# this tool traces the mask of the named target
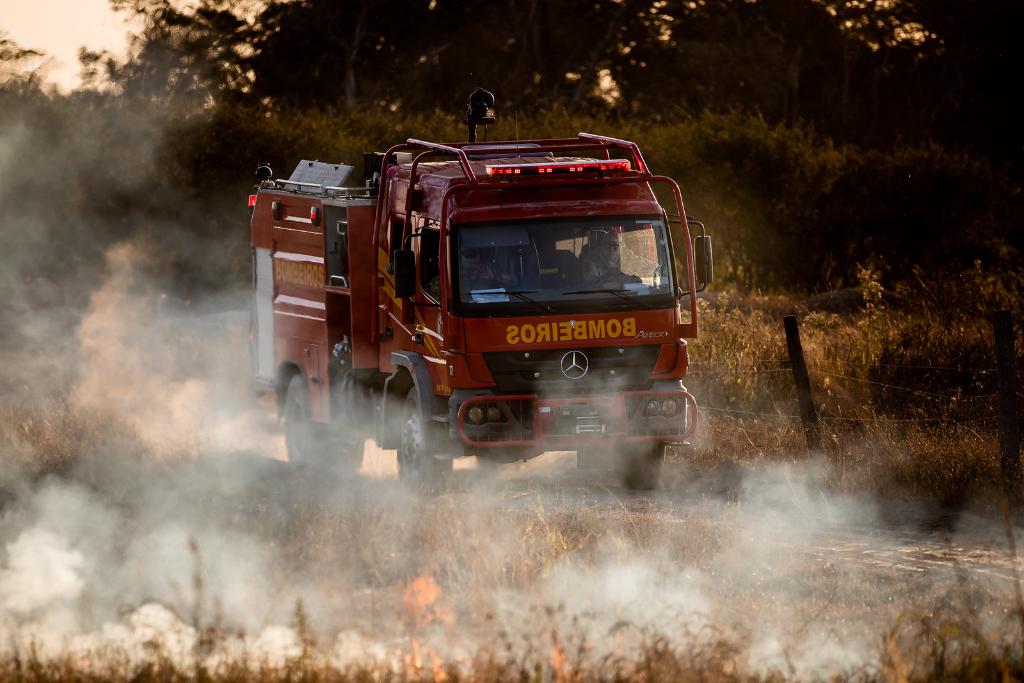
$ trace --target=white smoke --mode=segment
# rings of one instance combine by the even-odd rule
[[[280,455],[281,438],[265,408],[257,404],[247,379],[245,314],[231,316],[223,313],[205,316],[197,312],[172,310],[165,296],[139,275],[139,266],[155,257],[137,244],[118,244],[107,253],[108,277],[90,299],[89,306],[77,331],[80,349],[79,376],[72,394],[72,404],[82,409],[107,410],[127,422],[154,453],[162,455],[195,455],[202,451],[254,449]]]
[[[78,598],[84,585],[81,570],[84,561],[81,553],[68,548],[66,540],[50,532],[39,529],[24,531],[12,542],[6,545],[6,553],[9,558],[8,566],[0,571],[0,606],[6,611],[19,616],[31,615],[54,604],[66,605]]]
[[[42,655],[98,662],[94,653],[117,652],[134,666],[160,658],[188,668],[198,662],[215,670],[243,658],[277,667],[306,654],[307,645],[294,615],[300,602],[317,641],[312,657],[340,669],[372,665],[399,672],[428,666],[430,654],[465,667],[477,653],[500,646],[499,658],[557,668],[556,660],[598,671],[605,661],[634,662],[658,639],[683,652],[712,652],[722,638],[737,649],[729,665],[737,671],[815,678],[869,668],[879,661],[878,637],[900,613],[932,604],[954,585],[955,570],[907,573],[864,563],[863,558],[894,545],[871,501],[828,491],[828,465],[818,462],[767,465],[743,477],[735,503],[709,495],[695,468],[669,463],[666,489],[648,497],[627,493],[609,481],[575,473],[569,458],[554,455],[490,478],[469,472],[454,492],[434,499],[413,497],[395,480],[391,453],[378,453],[369,477],[347,478],[325,473],[310,475],[265,458],[283,456],[272,405],[255,401],[247,380],[245,315],[231,297],[200,308],[173,301],[138,272],[152,255],[135,243],[110,250],[107,277],[92,295],[76,332],[69,410],[100,415],[127,427],[139,440],[105,444],[58,478],[0,478],[0,650],[37,648]],[[1007,595],[1009,583],[972,575],[970,588],[995,599]],[[406,587],[426,576],[439,595],[411,608]],[[847,552],[841,539],[853,536],[863,545]]]

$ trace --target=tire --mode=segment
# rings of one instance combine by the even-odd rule
[[[302,467],[323,465],[327,461],[328,440],[325,426],[314,422],[310,419],[309,398],[305,380],[300,374],[296,374],[290,380],[287,388],[283,412],[285,436],[289,463]]]
[[[401,440],[398,452],[399,478],[405,481],[418,491],[427,494],[436,494],[442,492],[447,486],[452,470],[452,460],[447,458],[435,458],[431,448],[432,441],[428,432],[430,425],[424,422],[419,403],[418,393],[415,386],[409,389],[403,408],[401,423]]]
[[[633,490],[653,490],[658,487],[666,450],[666,445],[662,443],[654,444],[639,444],[627,446],[623,455],[623,482],[626,487]]]

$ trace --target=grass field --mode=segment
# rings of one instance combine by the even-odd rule
[[[798,315],[830,472],[830,485],[844,491],[871,491],[886,497],[923,497],[953,503],[998,499],[1001,485],[998,466],[997,378],[991,329],[986,314],[996,309],[1014,307],[1016,299],[994,278],[977,269],[955,280],[920,281],[891,293],[884,290],[870,271],[862,271],[861,288],[802,300],[778,296],[717,297],[714,303],[702,302],[703,337],[691,346],[692,372],[688,383],[705,408],[705,439],[698,444],[697,456],[712,463],[725,456],[751,462],[794,459],[805,450],[792,376],[789,370],[781,317],[786,314]],[[1018,358],[1024,352],[1018,338]]]
[[[998,476],[992,351],[988,324],[976,301],[1006,306],[1014,297],[979,270],[943,285],[933,282],[888,293],[865,271],[860,288],[815,299],[732,293],[701,301],[702,338],[692,344],[690,388],[704,408],[698,440],[670,460],[662,492],[649,496],[630,494],[611,481],[571,474],[564,458],[505,469],[462,471],[454,490],[437,498],[418,499],[385,475],[352,478],[299,471],[263,456],[280,454],[273,416],[251,398],[245,378],[244,328],[235,317],[172,306],[130,276],[131,258],[112,259],[111,276],[85,312],[60,311],[78,332],[57,357],[39,355],[33,336],[52,331],[48,324],[6,331],[4,397],[0,402],[0,678],[7,680],[706,680],[1011,680],[1023,677],[1024,616],[1015,543],[1019,521],[1003,508]],[[781,316],[798,314],[828,447],[819,457],[806,454],[786,358]]]
[[[390,480],[349,480],[291,472],[285,465],[214,455],[188,465],[83,462],[69,478],[42,484],[13,512],[23,523],[8,542],[0,599],[5,607],[3,677],[10,680],[573,680],[614,679],[643,680],[987,680],[1020,676],[1021,613],[1013,582],[1019,567],[996,526],[983,521],[946,533],[925,547],[927,535],[878,526],[874,509],[861,497],[828,496],[805,468],[772,469],[748,480],[735,503],[708,495],[671,475],[659,497],[633,496],[601,480],[565,485],[553,474],[469,481],[439,499],[417,499]],[[978,563],[976,545],[994,555]],[[856,532],[859,525],[873,525],[867,537]]]

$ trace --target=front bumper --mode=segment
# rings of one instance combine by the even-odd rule
[[[618,394],[557,398],[541,397],[535,394],[499,395],[479,394],[465,398],[454,408],[453,433],[464,445],[475,448],[544,446],[553,450],[575,450],[577,443],[611,439],[629,442],[647,441],[680,442],[692,437],[697,425],[697,405],[694,397],[683,388],[622,391]],[[674,416],[648,415],[646,407],[650,401],[675,401],[678,409]],[[484,418],[478,425],[470,411],[477,407]]]

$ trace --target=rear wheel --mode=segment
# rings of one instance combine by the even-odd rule
[[[309,400],[305,379],[297,374],[291,378],[287,387],[283,413],[286,443],[289,462],[298,466],[319,465],[325,461],[328,443],[326,425],[313,422],[310,417]]]
[[[432,426],[423,419],[416,387],[412,387],[408,392],[403,408],[401,440],[398,455],[399,477],[423,493],[439,493],[446,487],[452,468],[452,460],[448,458],[435,458],[432,449],[433,440],[427,432]]]

